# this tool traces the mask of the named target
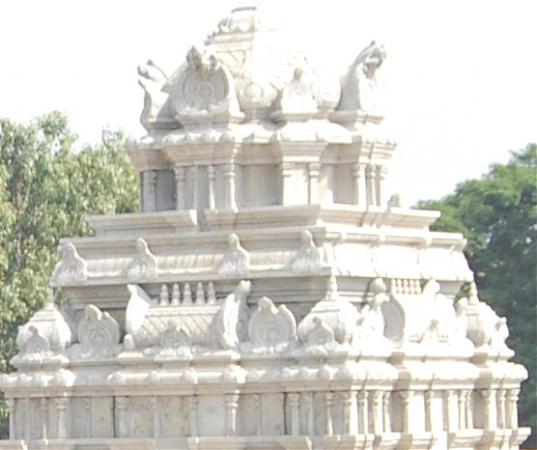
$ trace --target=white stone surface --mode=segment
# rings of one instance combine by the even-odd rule
[[[309,65],[305,55],[291,51],[254,8],[237,8],[220,22],[202,46],[193,46],[180,67],[169,77],[151,61],[138,68],[145,99],[141,120],[148,134],[129,149],[139,175],[141,213],[88,217],[96,237],[63,240],[51,283],[69,298],[69,310],[60,310],[52,301],[19,329],[18,354],[12,361],[18,372],[0,376],[10,414],[10,440],[0,442],[0,449],[230,449],[245,448],[394,449],[516,449],[530,431],[518,426],[517,405],[520,384],[528,375],[524,368],[508,361],[514,354],[506,345],[508,326],[478,295],[474,284],[467,299],[454,299],[461,285],[474,279],[462,252],[466,242],[460,234],[429,231],[439,213],[404,209],[388,201],[384,183],[395,144],[383,138],[380,93],[384,47],[373,42],[333,81]]]

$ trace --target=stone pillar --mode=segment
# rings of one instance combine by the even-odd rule
[[[292,187],[292,176],[296,165],[292,162],[284,162],[281,164],[282,182],[282,205],[288,205],[294,203],[294,193]]]
[[[458,405],[458,429],[461,430],[465,429],[466,426],[465,415],[466,410],[465,405],[465,395],[463,390],[459,390],[458,393],[457,397]]]
[[[411,416],[410,403],[413,393],[412,391],[398,391],[402,402],[403,416],[402,420],[403,424],[402,428],[404,433],[411,433],[412,431]]]
[[[311,162],[313,163],[309,163],[308,169],[309,173],[308,196],[308,204],[317,204],[320,202],[319,189],[320,167],[320,163],[316,162]]]
[[[514,430],[518,429],[518,405],[517,407],[518,402],[520,389],[510,389],[507,393],[507,402],[508,406],[507,411],[507,416],[509,428]]]
[[[305,417],[304,428],[300,434],[307,435],[314,435],[314,425],[313,402],[313,392],[302,392],[300,395],[300,406],[305,413]]]
[[[223,169],[224,181],[224,205],[226,209],[236,209],[236,196],[235,173],[235,168],[234,164],[231,163],[224,165]]]
[[[31,440],[32,422],[32,411],[30,403],[30,398],[24,398],[24,438],[27,442]]]
[[[433,391],[432,390],[429,390],[425,391],[425,430],[430,432],[433,431],[433,419],[432,415],[433,413],[432,409],[432,405]]]
[[[358,393],[358,429],[359,433],[363,434],[367,434],[369,431],[368,406],[368,391],[363,390]]]
[[[295,436],[300,434],[300,426],[299,403],[299,393],[287,393],[287,406],[289,415],[290,415],[289,419],[289,423],[290,429],[288,433]]]
[[[343,434],[353,435],[357,434],[357,426],[358,424],[357,413],[356,392],[351,390],[352,391],[343,391],[339,392],[339,409],[342,413],[341,414],[342,419],[340,433]]]
[[[365,207],[367,203],[366,183],[365,178],[365,169],[366,165],[362,163],[357,163],[353,165],[352,173],[353,179],[354,203],[361,207]]]
[[[373,432],[378,435],[382,434],[383,430],[383,407],[384,409],[383,400],[383,391],[372,391],[372,406]]]
[[[377,204],[376,197],[376,169],[374,165],[367,165],[365,171],[367,200],[367,206],[373,206]]]
[[[332,435],[334,434],[333,425],[332,415],[333,397],[333,392],[326,392],[325,395],[326,422],[325,425],[325,434],[328,435]]]
[[[239,398],[239,394],[225,394],[225,428],[227,436],[235,436],[237,433],[237,413]]]
[[[208,208],[212,210],[215,209],[216,205],[215,198],[215,183],[216,175],[215,168],[212,164],[207,166],[208,176]]]
[[[495,430],[497,425],[496,392],[491,389],[485,389],[479,391],[484,400],[484,430]]]
[[[191,209],[197,209],[198,205],[198,166],[192,166],[188,168],[188,175],[189,181],[188,183],[191,188],[190,197],[190,201],[189,205]]]
[[[497,392],[497,400],[498,420],[497,424],[498,428],[503,429],[507,428],[506,400],[506,393],[505,389],[499,389]]]
[[[148,170],[143,172],[143,199],[144,203],[143,212],[152,212],[156,211],[156,186],[157,172],[152,170]]]
[[[256,435],[259,435],[258,436],[262,434],[262,408],[261,395],[259,394],[254,394],[253,397],[254,401],[254,405],[256,413]]]
[[[176,190],[176,210],[182,210],[186,209],[186,205],[185,178],[185,167],[175,165],[174,170]]]
[[[161,433],[160,428],[160,418],[159,401],[159,397],[153,397],[151,398],[151,402],[153,421],[153,437],[155,438],[159,438]]]
[[[190,436],[198,436],[199,433],[198,428],[198,421],[197,417],[198,413],[198,399],[196,395],[192,395],[190,398],[190,412],[189,416],[190,420]]]
[[[116,416],[117,423],[116,432],[116,437],[121,438],[129,437],[130,433],[129,415],[128,414],[129,401],[128,397],[115,397],[116,407],[117,418]]]
[[[7,406],[9,417],[9,438],[10,440],[14,440],[18,437],[16,436],[15,415],[15,406],[16,402],[14,398],[6,398],[5,401]]]
[[[382,206],[386,203],[385,194],[385,181],[387,173],[387,167],[380,165],[376,165],[376,203],[378,206]]]
[[[84,399],[84,405],[86,421],[85,437],[87,438],[91,438],[92,432],[92,410],[91,406],[92,400],[90,397],[88,397]]]
[[[465,424],[464,428],[467,429],[473,429],[473,423],[472,400],[472,390],[467,390],[465,391],[464,392],[464,397],[465,419]]]
[[[450,389],[446,389],[443,394],[444,400],[443,398],[444,408],[444,429],[448,432],[452,432],[457,430],[457,421],[455,417],[455,413],[456,411],[453,406],[454,391]]]
[[[68,398],[61,397],[56,399],[56,403],[58,422],[58,426],[57,439],[65,439],[69,438],[67,419],[66,411],[68,406],[69,400]]]
[[[383,430],[386,434],[391,432],[391,393],[387,391],[383,393],[383,426],[384,426]]]

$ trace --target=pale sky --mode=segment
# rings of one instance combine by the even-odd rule
[[[385,125],[391,137],[399,143],[390,171],[390,191],[401,195],[404,204],[410,205],[421,199],[440,197],[452,191],[458,181],[481,176],[492,162],[507,162],[510,152],[537,140],[537,35],[535,29],[537,1],[452,0],[374,1],[287,1],[258,2],[280,21],[283,29],[292,30],[292,38],[309,50],[314,60],[323,60],[327,70],[342,73],[362,48],[373,39],[385,45],[389,57],[383,67],[388,97]],[[121,129],[135,139],[145,133],[138,121],[143,102],[143,94],[137,83],[136,66],[151,58],[169,74],[183,62],[187,48],[205,37],[231,8],[253,2],[220,0],[181,1],[177,0],[0,0],[0,116],[23,122],[52,110],[64,111],[70,117],[71,127],[83,142],[99,142],[103,125]]]

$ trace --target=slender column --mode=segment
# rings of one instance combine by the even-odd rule
[[[276,400],[277,408],[276,406],[277,416],[279,420],[278,426],[281,431],[281,433],[285,433],[285,394],[281,393],[277,393],[279,394],[276,394]]]
[[[319,198],[319,189],[320,167],[320,163],[316,162],[311,162],[313,163],[309,163],[308,169],[309,173],[309,183],[308,200],[309,204],[318,204],[320,199]]]
[[[313,392],[302,392],[300,395],[300,406],[305,410],[306,414],[305,428],[301,434],[306,435],[314,435],[313,423],[314,419],[313,414]]]
[[[190,398],[190,435],[193,436],[198,436],[199,432],[198,431],[198,421],[197,417],[198,413],[198,399],[196,395],[192,395]]]
[[[444,416],[445,430],[449,432],[456,431],[457,429],[457,422],[454,417],[455,411],[453,407],[453,403],[454,391],[449,389],[448,389],[443,392],[444,398]]]
[[[466,428],[465,413],[466,412],[465,405],[465,391],[459,389],[457,397],[458,403],[458,430],[462,430]]]
[[[281,164],[282,180],[282,205],[286,205],[293,204],[293,200],[294,194],[291,183],[293,172],[296,165],[292,162],[284,162]]]
[[[261,435],[262,433],[262,409],[261,398],[260,394],[254,394],[253,396],[256,414],[256,435]]]
[[[215,209],[215,179],[216,177],[215,168],[212,164],[207,166],[208,176],[208,206],[211,210]]]
[[[25,412],[24,417],[24,438],[27,442],[31,440],[32,418],[32,411],[30,403],[30,398],[25,398],[24,401],[24,408]]]
[[[354,203],[361,207],[365,207],[367,200],[366,190],[365,173],[365,169],[366,165],[362,163],[357,163],[353,165],[352,173],[353,177],[354,188],[353,186],[354,194]]]
[[[197,166],[192,166],[188,168],[189,185],[191,188],[191,197],[190,201],[191,201],[190,205],[191,209],[198,209],[198,166]]]
[[[156,171],[151,170],[143,171],[143,188],[144,194],[143,198],[144,202],[144,206],[143,210],[146,212],[154,212],[156,209],[156,181],[157,175]]]
[[[358,393],[358,425],[359,433],[367,434],[369,430],[368,415],[368,391],[363,390]]]
[[[174,169],[175,180],[176,190],[176,210],[182,210],[186,209],[185,186],[185,168],[181,166],[175,166]]]
[[[383,432],[388,433],[392,432],[391,431],[391,393],[387,391],[383,393],[383,426],[384,424]]]
[[[67,439],[69,434],[68,431],[66,411],[68,406],[69,399],[61,397],[62,398],[56,398],[56,403],[58,418],[58,428],[57,439]]]
[[[338,402],[339,410],[342,411],[342,419],[340,433],[345,434],[353,435],[357,434],[357,419],[356,414],[357,410],[356,399],[356,391],[342,391],[338,393]]]
[[[92,398],[88,397],[84,399],[84,403],[86,422],[86,428],[85,432],[86,438],[91,438],[92,432],[92,411],[91,406]]]
[[[143,176],[143,172],[138,171],[136,175],[137,180],[138,198],[138,209],[139,211],[143,211],[144,199],[144,195]]]
[[[387,173],[387,167],[380,165],[376,165],[376,204],[379,206],[383,206],[385,203],[385,188],[384,186]]]
[[[374,433],[378,435],[382,434],[383,430],[383,391],[372,391],[372,405],[373,425],[373,429]]]
[[[159,438],[161,433],[160,426],[160,420],[159,401],[159,397],[153,397],[152,396],[151,401],[153,420],[153,437],[155,438]]]
[[[484,400],[484,428],[487,430],[492,430],[496,429],[497,420],[496,399],[496,394],[494,390],[490,389],[487,389],[479,391]]]
[[[410,413],[411,415],[410,407],[410,403],[411,397],[414,393],[411,391],[399,391],[399,394],[402,401],[403,411],[403,432],[407,433],[411,432]]]
[[[10,440],[14,440],[18,437],[16,436],[15,415],[15,405],[16,403],[14,398],[6,398],[5,401],[8,409],[9,419],[9,438]]]
[[[376,179],[375,181],[376,175],[376,170],[374,165],[368,165],[365,170],[365,174],[367,189],[366,187],[367,193],[367,205],[372,206],[376,204]]]
[[[465,418],[465,429],[473,429],[473,424],[472,401],[472,392],[471,390],[468,390],[464,391],[464,396]]]
[[[325,434],[330,435],[334,434],[333,429],[332,413],[333,399],[333,393],[331,392],[326,392],[325,395],[326,420]]]
[[[239,394],[226,394],[225,399],[225,420],[226,436],[232,436],[236,435],[237,431],[237,413],[239,398]]]
[[[498,428],[503,429],[507,428],[506,401],[506,393],[505,389],[499,389],[497,392],[497,400],[498,422],[497,424]]]
[[[433,391],[428,389],[425,393],[425,427],[426,431],[433,431],[432,420],[432,405]]]
[[[508,411],[507,410],[509,428],[514,430],[518,429],[518,405],[517,407],[518,402],[520,389],[512,389],[508,391],[507,395]]]
[[[223,166],[224,186],[224,201],[226,209],[236,209],[236,196],[235,173],[235,168],[234,164],[230,163]]]
[[[300,434],[300,426],[299,403],[299,393],[287,393],[287,404],[290,416],[289,424],[290,424],[290,434],[295,436]]]
[[[130,429],[128,417],[128,413],[129,401],[128,397],[116,397],[115,401],[116,403],[117,416],[117,420],[116,437],[122,438],[125,437],[129,437],[130,433]]]

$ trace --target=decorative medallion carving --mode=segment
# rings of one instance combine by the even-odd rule
[[[251,341],[254,345],[259,346],[270,347],[296,340],[296,322],[294,316],[285,305],[275,306],[271,299],[267,297],[262,297],[258,302],[257,310],[252,314],[248,328],[248,333]]]
[[[78,328],[78,338],[81,345],[81,356],[84,358],[93,358],[100,357],[107,358],[115,355],[120,338],[120,329],[118,324],[115,319],[110,316],[108,312],[103,312],[96,306],[91,304],[86,306],[84,312],[84,316],[79,323]]]

